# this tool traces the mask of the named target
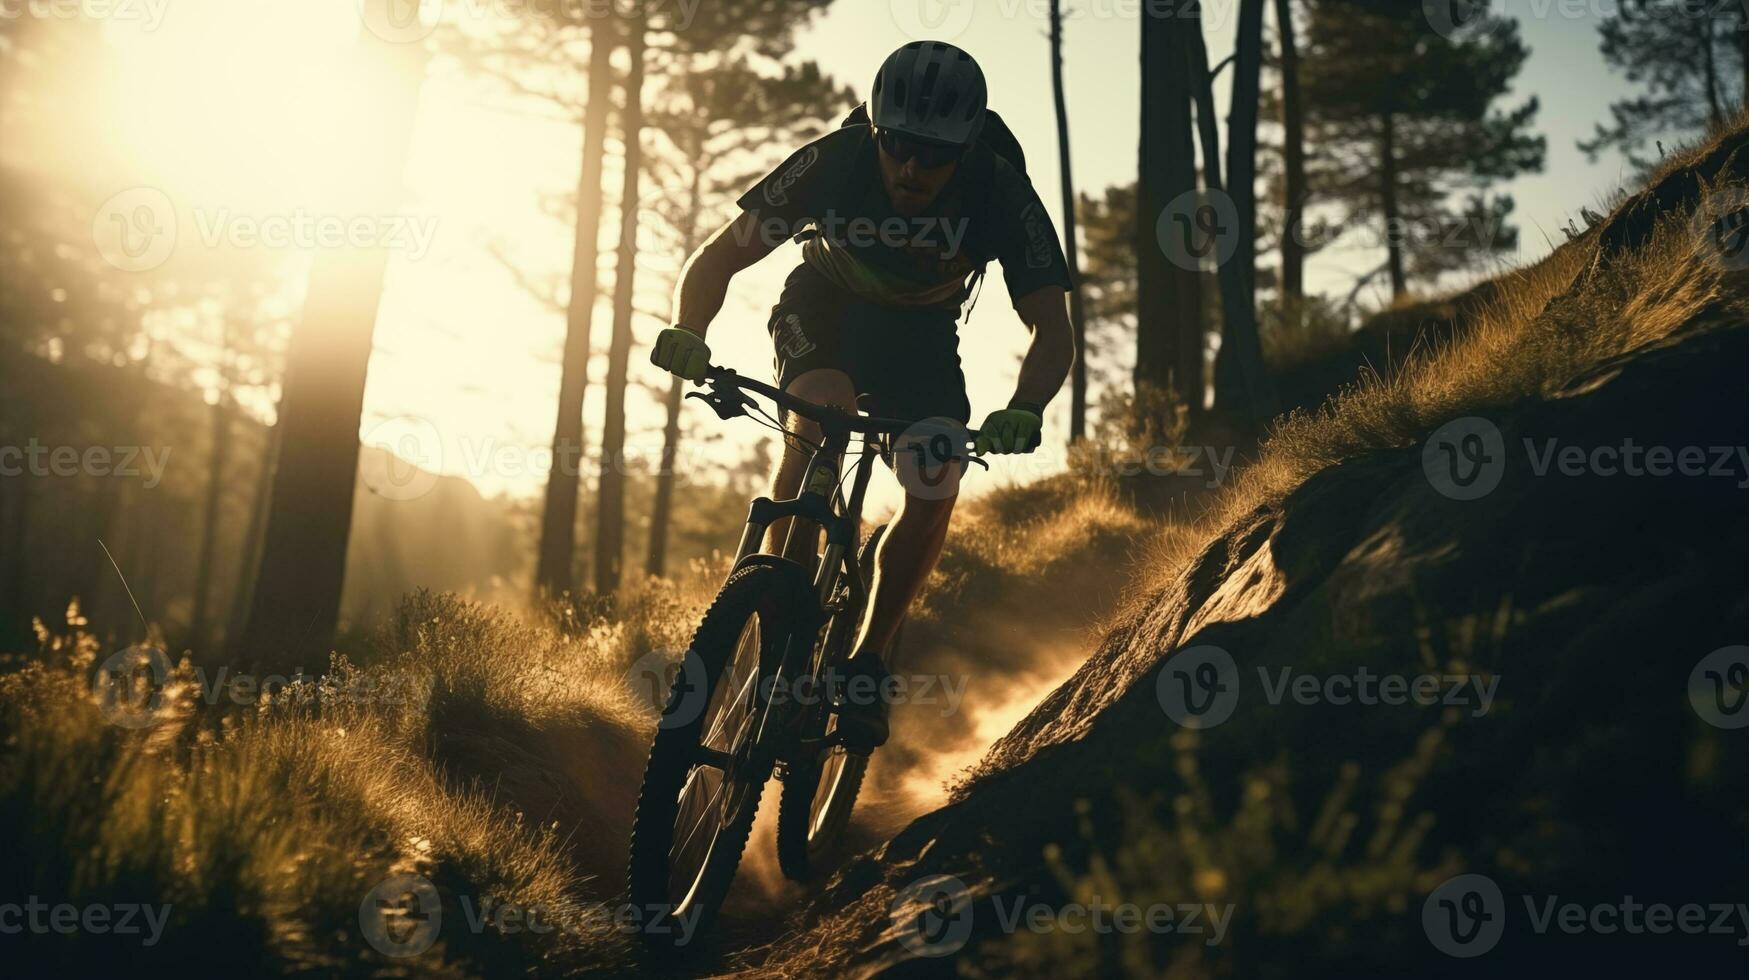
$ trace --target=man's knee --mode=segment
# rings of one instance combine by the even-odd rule
[[[786,391],[800,398],[813,402],[848,410],[855,409],[855,389],[850,377],[845,371],[828,368],[817,368],[805,372],[792,379],[785,387]]]

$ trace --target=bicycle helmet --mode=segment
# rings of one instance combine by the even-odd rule
[[[875,127],[890,130],[924,140],[960,146],[972,144],[982,128],[987,101],[987,87],[982,71],[970,54],[954,45],[937,41],[913,41],[891,53],[876,74],[869,103],[871,121]]]

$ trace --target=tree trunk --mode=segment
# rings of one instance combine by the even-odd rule
[[[680,414],[683,401],[683,381],[677,377],[672,380],[665,402],[666,419],[660,469],[657,473],[646,562],[646,572],[654,577],[666,574],[668,536],[676,478],[675,470],[680,432]]]
[[[665,420],[661,463],[657,474],[646,555],[646,573],[653,576],[665,576],[668,543],[676,478],[675,468],[681,432],[680,420],[684,382],[675,376],[665,399]],[[704,153],[701,140],[688,140],[685,148],[693,164],[688,193],[681,247],[683,258],[689,257],[697,247],[703,213]]]
[[[1137,258],[1137,330],[1134,378],[1138,391],[1146,386],[1174,390],[1193,412],[1201,410],[1203,401],[1203,325],[1200,272],[1168,259],[1157,229],[1178,230],[1160,222],[1168,206],[1196,188],[1189,80],[1185,65],[1190,48],[1186,31],[1199,23],[1173,12],[1159,13],[1144,5],[1141,21],[1141,124],[1135,245]]]
[[[1737,106],[1741,109],[1749,106],[1749,9],[1739,13],[1739,18],[1732,26],[1732,35],[1738,50],[1743,71],[1742,88]]]
[[[1395,143],[1395,120],[1391,113],[1385,112],[1381,118],[1380,158],[1381,197],[1388,254],[1388,267],[1394,297],[1402,297],[1407,291],[1402,237],[1404,230],[1399,226],[1400,218],[1397,181],[1397,165]]]
[[[1069,295],[1070,315],[1074,338],[1075,359],[1071,374],[1070,439],[1074,443],[1084,437],[1087,394],[1084,299],[1078,263],[1078,237],[1076,213],[1076,199],[1071,168],[1071,156],[1063,72],[1062,46],[1063,38],[1060,0],[1050,0],[1050,33],[1053,89],[1057,127],[1061,190],[1063,198],[1064,247],[1071,284]]]
[[[276,471],[259,578],[242,642],[247,662],[263,669],[324,665],[338,619],[359,452],[362,402],[375,322],[388,256],[382,247],[323,250],[312,268],[302,321],[288,344],[284,381],[282,454]],[[367,31],[359,31],[359,93],[350,109],[374,126],[384,149],[366,159],[333,162],[348,169],[355,199],[341,203],[361,215],[393,207],[406,159],[426,54],[419,45],[390,43]],[[395,0],[367,0],[384,6]]]
[[[1299,59],[1291,0],[1275,0],[1279,34],[1282,83],[1281,97],[1284,150],[1284,217],[1281,250],[1281,275],[1280,292],[1283,320],[1288,329],[1297,331],[1302,325],[1306,249],[1301,239],[1304,207],[1307,199],[1304,140],[1304,114],[1299,77]]]
[[[1261,427],[1276,413],[1275,394],[1263,360],[1256,322],[1255,295],[1256,134],[1261,82],[1264,0],[1240,0],[1235,56],[1227,166],[1227,191],[1237,213],[1238,231],[1234,254],[1221,274],[1236,281],[1236,287],[1223,288],[1222,342],[1215,368],[1215,399],[1217,407],[1247,415],[1254,425]],[[1212,98],[1212,82],[1204,86]]]
[[[221,391],[217,402],[212,408],[212,428],[208,483],[203,504],[202,535],[197,562],[193,609],[188,635],[188,643],[195,649],[203,652],[207,649],[209,606],[225,482],[225,471],[229,462],[231,439],[231,415],[228,404],[228,392]]]
[[[579,488],[583,457],[583,415],[594,307],[598,291],[599,228],[603,206],[603,160],[612,73],[611,59],[615,41],[609,21],[600,20],[592,28],[587,107],[584,118],[581,168],[577,188],[577,216],[558,404],[534,584],[537,597],[558,596],[573,590]]]
[[[1700,44],[1709,113],[1710,127],[1715,130],[1722,126],[1724,121],[1724,111],[1718,91],[1719,81],[1716,55],[1714,23],[1710,15],[1701,18]]]
[[[628,48],[632,63],[624,86],[625,102],[622,125],[625,148],[619,236],[615,282],[613,323],[606,384],[598,490],[595,559],[595,589],[604,596],[618,589],[623,571],[624,511],[626,480],[625,439],[625,407],[629,352],[631,346],[641,167],[641,136],[643,124],[642,87],[644,79],[645,33],[643,22],[635,20],[630,25]]]
[[[0,639],[18,644],[27,643],[31,615],[28,588],[33,570],[27,535],[30,524],[31,488],[37,481],[21,475],[0,480],[0,490],[7,491],[3,496],[11,501],[6,508],[6,525],[4,535],[4,547],[0,551],[0,578],[5,583],[0,589],[0,609],[4,610],[4,630],[0,632]],[[32,431],[27,420],[21,431]]]
[[[235,647],[245,625],[258,575],[258,569],[279,449],[283,429],[277,420],[278,412],[276,408],[276,422],[267,432],[262,451],[262,458],[254,489],[250,518],[243,544],[243,556],[238,567],[236,592],[232,600],[230,623],[225,635],[227,648]],[[230,658],[234,660],[237,650],[228,649]]]

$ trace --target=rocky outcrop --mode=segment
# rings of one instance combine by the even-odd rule
[[[956,798],[845,868],[801,918],[798,935],[754,957],[804,971],[1155,973],[1174,976],[1423,976],[1505,964],[1607,969],[1743,964],[1749,913],[1737,905],[1749,862],[1740,840],[1749,821],[1749,758],[1736,725],[1748,724],[1749,598],[1749,327],[1740,305],[1719,300],[1660,341],[1600,363],[1554,391],[1457,421],[1414,446],[1373,451],[1322,469],[1285,496],[1235,520],[992,751],[979,777]],[[1094,899],[1229,910],[1220,941],[1164,930],[1073,932],[1047,913],[1034,930],[1007,913]],[[1685,906],[1701,906],[1705,929],[1678,925]]]

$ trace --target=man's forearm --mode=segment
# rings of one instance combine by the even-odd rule
[[[714,260],[708,249],[700,249],[689,261],[683,270],[677,285],[674,304],[676,324],[704,337],[711,323],[720,311],[725,301],[731,275]]]
[[[1059,289],[1049,289],[1025,296],[1016,308],[1032,333],[1031,342],[1023,358],[1012,406],[1043,409],[1061,388],[1071,369],[1076,356],[1071,325],[1067,315],[1064,293]]]
[[[773,249],[775,244],[757,235],[757,215],[751,212],[744,212],[720,228],[688,261],[682,271],[674,298],[675,324],[703,337],[724,303],[730,282],[734,275],[758,261]]]

